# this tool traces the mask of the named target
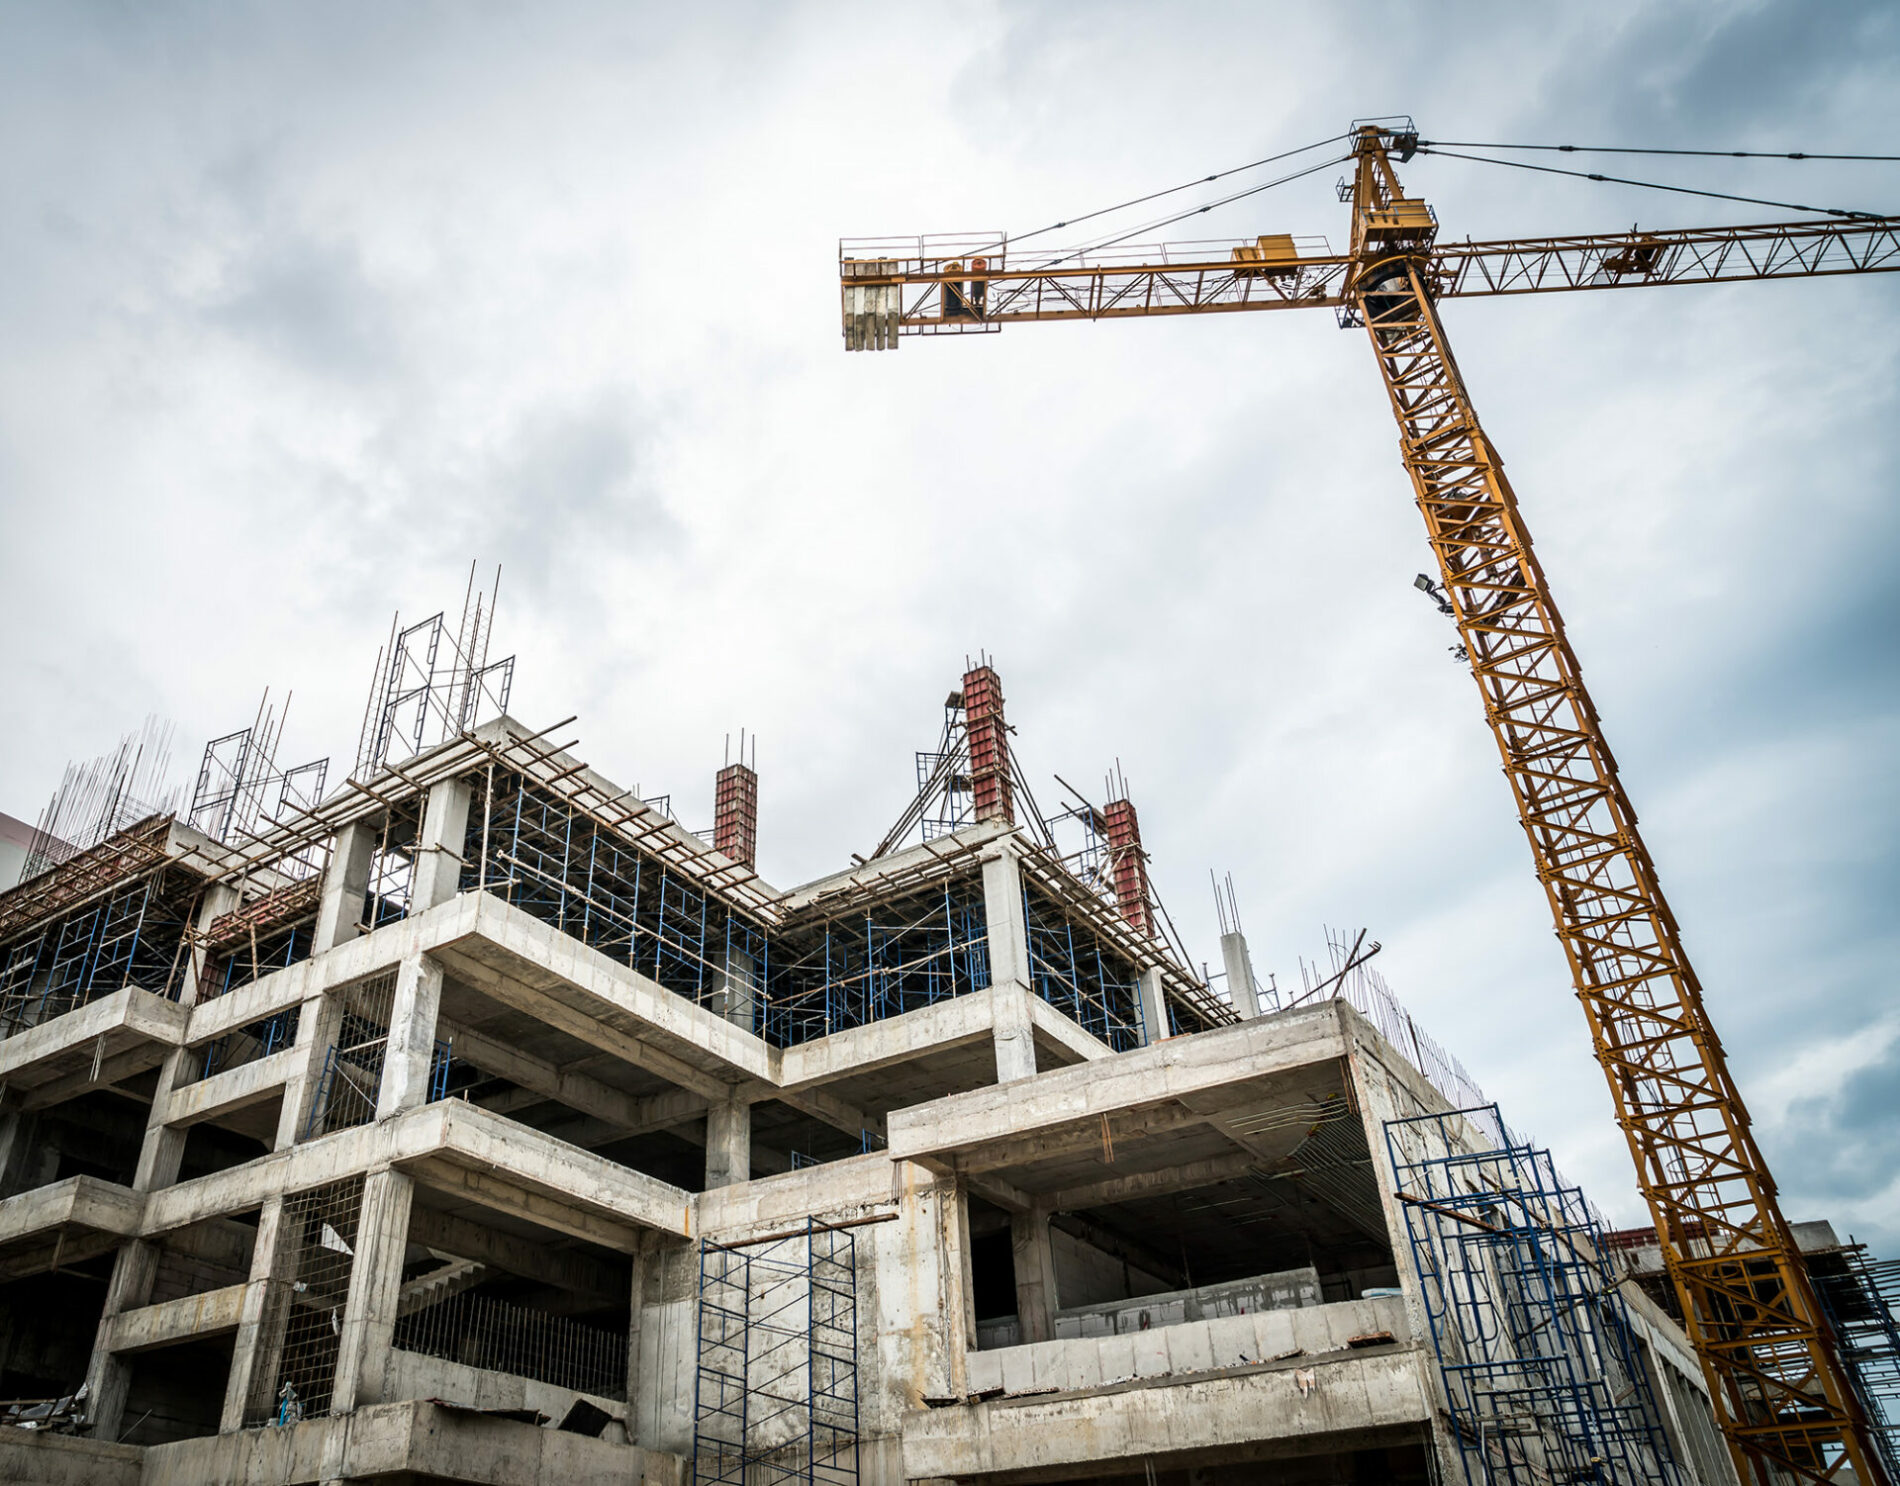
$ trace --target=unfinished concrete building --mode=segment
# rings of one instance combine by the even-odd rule
[[[467,672],[438,742],[376,733],[347,786],[246,834],[193,809],[140,820],[0,895],[0,1393],[31,1400],[0,1433],[0,1480],[100,1485],[365,1481],[556,1483],[1169,1482],[1734,1481],[1694,1360],[1671,1319],[1619,1274],[1582,1197],[1504,1124],[1355,958],[1298,997],[1262,995],[1235,920],[1210,983],[1163,931],[1129,802],[1070,811],[1082,849],[1064,853],[1014,772],[996,673],[979,665],[950,699],[938,749],[919,758],[919,795],[875,853],[836,875],[784,891],[756,875],[757,778],[743,762],[719,772],[710,841],[507,716],[470,727]]]

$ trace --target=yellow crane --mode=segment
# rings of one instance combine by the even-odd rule
[[[1393,166],[1428,148],[1408,121],[1358,122],[1346,137],[1352,177],[1339,188],[1353,210],[1349,250],[1339,255],[1280,234],[1213,249],[1207,244],[1026,254],[1001,239],[868,239],[841,244],[840,279],[846,349],[893,349],[906,336],[995,332],[1009,323],[1327,307],[1367,332],[1399,427],[1401,451],[1439,568],[1440,580],[1516,800],[1518,812],[1718,1418],[1743,1481],[1891,1482],[1793,1239],[1601,727],[1501,460],[1480,425],[1437,309],[1446,298],[1900,270],[1900,218],[1833,211],[1826,221],[1441,244],[1434,210],[1404,190]]]

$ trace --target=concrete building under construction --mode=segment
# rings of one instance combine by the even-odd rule
[[[1354,952],[1297,996],[1262,991],[1234,918],[1216,977],[1197,973],[1158,911],[1129,801],[1065,810],[1080,847],[1064,851],[1014,768],[999,679],[986,664],[964,676],[912,802],[875,853],[831,877],[781,890],[756,874],[757,778],[744,761],[718,772],[710,841],[595,772],[558,739],[484,711],[486,660],[414,695],[390,661],[349,783],[324,795],[210,748],[195,798],[56,852],[0,902],[0,1391],[17,1400],[0,1435],[0,1480],[104,1485],[346,1481],[894,1486],[899,1482],[1734,1482],[1696,1363],[1675,1322],[1623,1273],[1589,1206],[1410,1020]]]

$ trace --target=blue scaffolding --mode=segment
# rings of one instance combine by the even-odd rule
[[[764,1035],[777,1045],[786,1046],[880,1020],[986,988],[990,983],[987,925],[979,881],[952,879],[905,898],[869,903],[861,911],[806,928],[781,933],[769,975]]]
[[[850,1227],[808,1220],[804,1228],[728,1245],[701,1240],[693,1475],[694,1486],[856,1486],[859,1476],[859,1417],[854,1236]]]
[[[1042,999],[1117,1052],[1143,1045],[1144,1039],[1135,968],[1086,925],[1072,922],[1063,912],[1060,904],[1025,885],[1023,897],[1031,986]]]
[[[1685,1477],[1674,1461],[1635,1336],[1595,1217],[1580,1189],[1563,1183],[1547,1151],[1516,1139],[1491,1107],[1387,1121],[1385,1135],[1454,1435],[1469,1486],[1558,1482],[1680,1486]],[[1469,1150],[1473,1129],[1498,1132],[1493,1149]]]

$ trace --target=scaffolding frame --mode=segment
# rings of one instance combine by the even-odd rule
[[[0,948],[0,1040],[130,986],[177,1000],[189,965],[186,947],[202,884],[193,875],[159,866],[123,880],[89,901],[45,921]]]
[[[693,1486],[856,1486],[860,1474],[855,1224],[825,1224],[809,1218],[803,1228],[730,1244],[701,1240],[693,1467]]]
[[[1495,1106],[1388,1120],[1384,1132],[1453,1433],[1468,1486],[1528,1486],[1556,1481],[1622,1486],[1685,1486],[1668,1440],[1600,1228],[1582,1192],[1561,1179],[1547,1151],[1511,1136]],[[1497,1131],[1501,1138],[1489,1149],[1471,1149],[1475,1130]]]
[[[1863,1245],[1850,1243],[1839,1251],[1840,1270],[1824,1272],[1810,1260],[1810,1269],[1819,1297],[1834,1332],[1839,1352],[1861,1397],[1874,1444],[1890,1477],[1900,1481],[1900,1321],[1900,1260],[1874,1260]]]
[[[768,970],[769,948],[764,925],[739,912],[680,867],[609,828],[557,790],[515,770],[491,768],[469,777],[474,793],[463,851],[462,890],[480,887],[699,1005],[724,1000],[734,979],[760,984]]]
[[[781,933],[779,954],[769,965],[764,1037],[778,1046],[787,1046],[902,1014],[989,987],[991,980],[986,911],[979,877],[947,877],[921,890],[890,898],[867,900],[854,914],[831,917],[803,932]]]
[[[1031,987],[1047,1003],[1117,1052],[1143,1045],[1144,1029],[1135,967],[1110,948],[1085,924],[1078,925],[1061,912],[1060,904],[1024,884],[1023,898]]]

